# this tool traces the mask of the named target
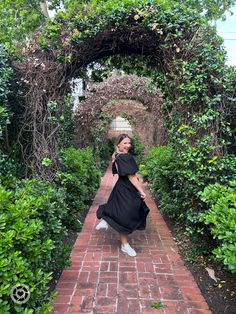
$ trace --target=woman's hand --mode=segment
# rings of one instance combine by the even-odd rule
[[[146,195],[144,191],[140,192],[140,195],[142,199],[145,199],[146,197]]]

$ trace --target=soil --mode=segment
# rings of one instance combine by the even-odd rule
[[[216,261],[211,257],[205,257],[197,255],[192,243],[185,231],[185,226],[176,223],[176,221],[163,214],[163,217],[169,228],[178,246],[182,258],[194,277],[209,307],[213,314],[236,314],[236,275],[229,272],[225,269],[222,263]],[[217,283],[207,274],[206,267],[214,270]]]

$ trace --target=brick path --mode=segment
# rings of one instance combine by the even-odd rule
[[[177,313],[186,314],[211,313],[194,279],[179,256],[177,247],[168,228],[148,192],[146,201],[151,211],[148,217],[146,231],[135,231],[130,237],[130,242],[137,252],[137,257],[130,257],[121,252],[119,248],[119,234],[109,227],[107,231],[103,230],[95,231],[95,227],[98,222],[95,213],[99,204],[106,202],[116,179],[111,173],[110,166],[104,176],[100,187],[87,216],[81,232],[78,236],[71,254],[72,266],[64,270],[59,280],[56,288],[58,295],[54,303],[54,314],[69,314],[84,313],[97,314],[104,313],[133,314],[164,313],[168,314]],[[152,309],[151,304],[159,301],[165,306],[162,310]]]

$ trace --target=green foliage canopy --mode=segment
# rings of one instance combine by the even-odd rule
[[[61,15],[61,7],[63,4],[66,14],[72,14],[76,11],[80,11],[83,12],[85,7],[89,7],[93,8],[102,4],[109,6],[110,5],[108,0],[99,1],[95,0],[88,1],[66,0],[61,1],[57,0],[48,1],[32,0],[31,1],[25,0],[17,0],[13,1],[9,0],[2,0],[0,4],[0,42],[4,43],[9,47],[17,45],[25,39],[29,34],[40,26],[45,22],[45,18],[40,7],[40,3],[44,3],[50,9],[56,9]],[[210,20],[224,17],[225,12],[229,10],[235,4],[235,0],[182,0],[177,2],[184,4],[188,8],[193,9],[200,13]],[[144,1],[134,0],[130,1],[124,0],[122,1],[113,1],[114,3],[118,3],[122,6],[126,6],[128,4],[136,6]],[[169,2],[176,3],[176,1],[164,1],[166,0],[150,1],[146,0],[146,4],[163,4],[167,7]]]
[[[234,4],[236,0],[181,0],[177,2],[180,2],[193,9],[195,9],[203,15],[209,19],[215,19],[223,17],[226,11],[230,9]],[[88,5],[94,5],[94,3],[99,3],[95,0],[89,1],[67,0],[62,0],[61,3],[62,2],[66,10],[70,10],[72,11],[77,9],[79,5],[83,4]],[[51,2],[53,5],[58,7],[60,3],[58,0],[55,0]],[[134,5],[140,2],[140,1],[135,0],[133,1]],[[146,1],[152,4],[156,4],[154,3],[158,1]],[[101,2],[105,3],[110,1],[104,0],[103,1],[99,1],[100,4]],[[157,2],[166,2],[167,4],[167,1],[163,0]],[[125,3],[127,1],[118,1],[120,2],[124,2]],[[174,1],[172,0],[172,2],[176,2]]]
[[[9,0],[1,0],[0,5],[0,42],[4,43],[7,47],[11,48],[25,40],[26,36],[36,29],[40,25],[41,25],[43,20],[45,19],[43,15],[39,3],[43,1],[35,0],[28,1],[26,0],[17,0],[13,1]]]

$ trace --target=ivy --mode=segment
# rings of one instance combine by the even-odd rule
[[[10,91],[9,82],[10,77],[12,73],[12,69],[10,68],[9,63],[7,52],[3,45],[0,45],[0,139],[1,139],[3,135],[3,131],[6,127],[6,126],[9,122],[10,113],[9,109],[7,105],[7,98]]]

